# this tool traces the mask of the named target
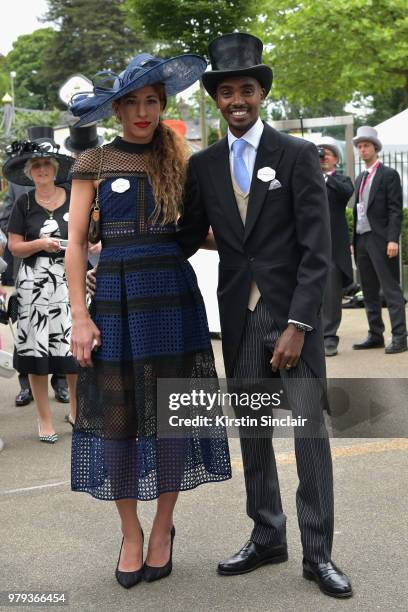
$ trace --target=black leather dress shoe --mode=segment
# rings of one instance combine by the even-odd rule
[[[303,577],[308,580],[317,582],[320,589],[324,594],[337,598],[348,598],[353,595],[352,588],[349,578],[332,562],[322,563],[314,563],[303,559]]]
[[[406,336],[402,338],[395,338],[386,346],[385,351],[386,354],[392,354],[399,353],[407,351],[407,340]]]
[[[225,561],[219,563],[217,570],[220,575],[237,575],[250,572],[265,564],[281,563],[287,561],[288,557],[287,549],[286,545],[270,546],[261,545],[249,540],[240,551]]]
[[[384,340],[382,336],[374,336],[369,334],[367,338],[361,342],[353,344],[352,348],[355,350],[371,349],[378,348],[384,348]]]
[[[67,389],[63,387],[59,387],[55,389],[55,398],[58,402],[63,403],[69,403],[70,399],[69,398],[69,394],[68,389]]]
[[[32,400],[33,402],[33,397],[30,389],[28,388],[23,388],[25,389],[21,389],[15,399],[15,405],[18,406],[23,406],[28,405]]]

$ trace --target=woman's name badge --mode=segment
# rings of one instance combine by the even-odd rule
[[[69,218],[69,214],[67,211],[63,216],[63,220],[66,222],[68,222]]]
[[[264,167],[264,168],[259,169],[257,174],[257,178],[264,182],[269,182],[275,179],[276,173],[276,171],[272,168],[268,167]]]
[[[120,178],[116,180],[111,184],[111,188],[113,192],[122,193],[126,191],[130,188],[130,184],[129,180],[121,178]]]

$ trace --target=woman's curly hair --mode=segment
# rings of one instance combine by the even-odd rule
[[[146,154],[146,170],[151,183],[156,204],[151,218],[152,223],[159,221],[163,224],[171,223],[176,221],[180,212],[189,152],[187,145],[182,137],[160,121],[152,140],[152,147]]]

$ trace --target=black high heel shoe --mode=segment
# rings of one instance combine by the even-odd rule
[[[123,571],[119,570],[119,566],[122,548],[123,547],[124,537],[122,538],[122,542],[119,555],[117,566],[115,572],[115,576],[119,584],[123,587],[127,589],[131,588],[137,584],[142,580],[143,576],[143,549],[144,537],[143,530],[141,530],[142,538],[142,565],[140,569],[135,571]]]
[[[143,567],[143,577],[146,582],[150,582],[167,577],[171,573],[172,569],[172,562],[173,542],[175,535],[175,529],[173,525],[170,533],[171,537],[171,541],[170,554],[169,561],[163,566],[156,567],[150,566],[145,563]]]

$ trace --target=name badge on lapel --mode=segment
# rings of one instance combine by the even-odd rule
[[[112,191],[118,193],[122,193],[130,189],[130,184],[129,180],[121,178],[120,178],[111,183],[111,187]]]
[[[269,182],[275,179],[276,173],[276,172],[273,168],[269,167],[259,168],[257,175],[257,178],[262,181],[265,182]]]

